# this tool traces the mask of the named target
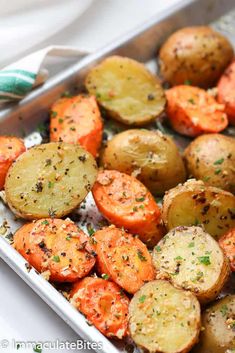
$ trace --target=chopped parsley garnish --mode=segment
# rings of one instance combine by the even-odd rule
[[[210,180],[210,176],[206,176],[203,178],[203,182],[204,181],[206,182]]]
[[[184,85],[191,85],[191,81],[189,80],[185,80],[184,83]]]
[[[190,242],[188,246],[190,248],[194,247],[195,245],[195,243],[194,242]]]
[[[175,260],[182,260],[184,259],[180,256],[178,256],[173,259]]]
[[[142,295],[139,299],[140,304],[141,303],[145,303],[144,302],[146,298],[146,295]]]
[[[50,181],[48,183],[48,188],[52,188],[54,185],[54,183]]]
[[[91,236],[95,233],[95,231],[89,223],[87,226],[87,230],[90,237]]]
[[[58,255],[54,255],[56,256],[53,256],[53,261],[58,263],[59,261],[60,263],[60,257]]]
[[[210,260],[210,256],[201,256],[199,257],[198,258],[199,262],[202,264],[206,265],[207,266],[211,264]]]
[[[220,169],[216,169],[215,172],[216,175],[220,174],[222,170]]]
[[[197,219],[195,219],[194,226],[197,226],[199,224],[199,220]]]
[[[223,317],[227,315],[228,309],[227,305],[225,304],[221,306],[220,312],[221,312]]]
[[[138,249],[137,254],[140,260],[143,261],[147,261],[146,257],[144,256],[142,251]]]
[[[214,165],[220,165],[224,162],[224,158],[223,158],[216,160],[214,163]]]
[[[133,208],[133,212],[137,212],[138,210],[138,209],[135,205]]]
[[[56,111],[52,111],[51,113],[51,117],[54,118],[57,116],[57,112]]]
[[[49,224],[48,220],[45,220],[40,223],[43,225],[49,225]]]
[[[138,202],[143,202],[145,199],[145,197],[141,197],[134,199]]]
[[[109,275],[104,273],[104,274],[101,275],[101,276],[104,280],[108,280],[109,279]]]
[[[188,98],[188,102],[192,103],[190,104],[195,104],[195,103],[194,99],[190,98],[189,100]]]
[[[161,252],[161,248],[158,244],[156,247],[155,245],[155,248],[157,252]]]

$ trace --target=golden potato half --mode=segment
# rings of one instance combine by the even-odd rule
[[[152,121],[163,112],[166,101],[164,91],[158,78],[148,71],[144,65],[134,60],[125,57],[115,56],[107,58],[89,72],[86,78],[85,84],[88,92],[96,97],[99,104],[106,109],[109,115],[115,119],[127,125],[142,125]]]
[[[206,134],[196,138],[195,140],[191,142],[184,152],[184,157],[189,174],[197,179],[200,179],[204,181],[206,185],[215,186],[231,192],[235,194],[235,138],[226,136],[221,134]]]
[[[180,226],[170,231],[155,247],[153,253],[153,263],[156,269],[158,278],[165,278],[170,280],[173,285],[184,289],[189,290],[195,294],[200,302],[204,303],[215,299],[218,294],[222,289],[230,273],[228,262],[217,242],[207,233],[200,227],[190,227]]]
[[[193,27],[188,27],[178,30],[169,37],[160,49],[159,58],[161,75],[172,85],[177,85],[184,84],[187,80],[192,85],[206,88],[211,87],[216,83],[226,68],[233,58],[233,50],[232,46],[224,36],[209,27],[203,26],[197,26]]]
[[[97,175],[97,169],[95,160],[88,152],[78,145],[62,143],[47,143],[31,148],[19,157],[9,170],[7,175],[5,184],[6,198],[8,204],[14,213],[22,218],[31,219],[51,217],[62,217],[68,214],[81,203],[93,185]]]
[[[101,157],[101,163],[105,169],[114,169],[128,174],[132,174],[138,178],[154,195],[161,195],[167,190],[177,185],[177,184],[185,181],[186,175],[184,164],[177,147],[173,140],[168,136],[164,135],[159,131],[152,131],[141,129],[135,129],[122,132],[116,135],[107,143],[107,147],[105,148]]]
[[[202,224],[207,232],[212,236],[217,239],[231,228],[235,228],[235,196],[228,192],[218,188],[205,185],[202,181],[197,181],[192,179],[181,185],[180,185],[166,192],[163,201],[163,220],[168,230],[170,230],[178,226],[189,226]]]
[[[138,346],[152,353],[187,353],[197,341],[200,329],[200,306],[198,300],[192,293],[173,287],[168,281],[160,280],[155,280],[142,286],[140,290],[135,294],[130,303],[129,310],[129,324],[131,337]]]
[[[233,353],[235,349],[235,295],[231,295],[219,300],[214,304],[204,311],[202,315],[202,320],[203,330],[200,335],[200,339],[199,343],[192,352],[195,353]]]

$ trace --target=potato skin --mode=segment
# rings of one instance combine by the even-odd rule
[[[235,194],[235,138],[226,136],[221,134],[206,134],[197,138],[191,142],[184,152],[184,159],[189,175],[197,179],[200,179],[204,181],[206,185],[215,186],[231,192]]]
[[[163,111],[165,106],[166,100],[164,91],[161,86],[159,78],[155,76],[141,63],[127,57],[115,56],[110,56],[90,70],[86,78],[85,83],[86,88],[90,94],[95,95],[98,102],[107,112],[110,117],[127,125],[137,126],[141,126],[155,120]]]
[[[167,229],[169,230],[178,226],[189,226],[202,224],[207,232],[216,239],[218,239],[228,230],[235,227],[235,196],[228,192],[218,188],[210,186],[206,186],[202,181],[197,181],[194,179],[186,181],[183,185],[179,185],[166,193],[163,200],[162,217]]]
[[[153,252],[153,263],[156,269],[157,274],[157,278],[161,278],[169,280],[175,286],[190,291],[195,294],[199,301],[204,304],[215,299],[222,289],[226,282],[230,274],[229,263],[222,250],[214,239],[200,227],[191,226],[193,227],[179,226],[166,234],[158,243]]]
[[[202,325],[205,329],[201,332],[200,337],[199,344],[193,349],[192,353],[226,353],[233,352],[235,345],[235,338],[234,329],[231,327],[234,322],[235,312],[235,295],[230,295],[216,302],[206,310],[202,313]],[[228,324],[231,323],[231,326]]]
[[[106,169],[113,169],[118,170],[127,174],[132,174],[139,179],[154,195],[161,195],[170,188],[184,181],[186,177],[186,173],[182,158],[173,140],[168,136],[164,135],[159,131],[152,131],[141,129],[135,129],[122,132],[114,136],[107,144],[101,157],[101,164]]]
[[[131,301],[129,307],[129,323],[131,336],[135,343],[141,348],[151,353],[187,353],[197,341],[200,330],[200,306],[196,297],[188,291],[176,288],[167,281],[163,280],[155,280],[143,285],[140,289],[134,296]]]
[[[213,30],[212,28],[204,26],[197,26],[193,27],[187,27],[179,30],[172,34],[162,46],[159,55],[161,76],[172,85],[176,85],[183,84],[187,79],[193,85],[205,88],[213,86],[217,81],[233,58],[233,48],[227,39],[219,33]]]

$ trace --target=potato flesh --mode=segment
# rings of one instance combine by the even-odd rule
[[[181,225],[188,226],[202,224],[207,232],[216,239],[218,239],[229,229],[235,227],[235,196],[230,193],[214,187],[206,187],[201,181],[189,181],[184,184],[172,189],[165,195],[163,205],[163,220],[169,230]]]
[[[234,322],[235,314],[235,295],[230,295],[218,301],[212,306],[208,309],[203,312],[202,317],[202,324],[205,329],[201,332],[199,344],[195,348],[193,351],[195,353],[233,353],[235,348],[235,334],[232,325],[235,321]]]
[[[135,294],[130,303],[129,309],[130,331],[132,337],[135,343],[141,347],[146,349],[151,352],[160,352],[169,353],[188,352],[197,339],[200,328],[200,306],[195,296],[189,292],[174,288],[169,282],[161,280],[156,280],[146,284]]]
[[[85,198],[96,178],[96,164],[94,158],[80,146],[63,143],[50,143],[38,146],[27,151],[13,164],[8,173],[6,180],[5,188],[7,201],[14,213],[24,218],[31,219],[47,217],[61,217],[72,211]]]
[[[86,79],[86,87],[90,94],[95,95],[98,101],[110,114],[114,118],[128,125],[141,125],[149,122],[156,118],[163,110],[165,105],[165,94],[157,78],[153,75],[141,64],[132,59],[116,56],[108,58],[91,70]]]
[[[154,249],[153,256],[153,262],[159,276],[169,278],[174,285],[194,292],[200,302],[206,302],[214,299],[221,290],[229,274],[229,267],[221,249],[216,241],[200,227],[178,227],[167,234],[158,244]]]

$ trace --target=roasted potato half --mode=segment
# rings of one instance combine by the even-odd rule
[[[202,323],[203,329],[200,335],[200,340],[198,345],[193,349],[193,353],[233,353],[235,349],[235,295],[231,295],[221,299],[216,302],[206,310],[202,313]]]
[[[36,146],[22,154],[10,168],[7,175],[5,185],[6,199],[9,206],[16,215],[26,219],[34,219],[48,217],[55,217],[59,218],[65,216],[78,206],[85,197],[93,185],[97,175],[97,170],[96,163],[93,157],[80,146],[64,143],[57,143],[55,142]]]
[[[215,186],[231,192],[235,194],[235,138],[226,136],[221,134],[207,134],[199,137],[190,143],[184,152],[184,157],[187,169],[189,174],[197,179],[200,179],[204,181],[206,185]]]
[[[192,179],[181,185],[180,185],[166,192],[163,201],[163,220],[168,230],[169,230],[178,226],[189,226],[202,224],[207,232],[216,239],[219,239],[221,235],[222,235],[231,228],[235,228],[235,196],[228,192],[218,188],[205,185],[202,181],[197,181]]]
[[[187,80],[192,85],[206,88],[211,87],[216,83],[226,68],[233,58],[233,50],[232,46],[224,36],[209,27],[203,26],[197,26],[193,27],[187,27],[179,30],[172,34],[161,47],[159,55],[160,71],[165,80],[169,82],[172,85],[177,85],[184,84]]]
[[[153,253],[153,262],[156,269],[158,278],[169,279],[174,286],[188,290],[194,293],[201,303],[212,301],[222,289],[230,273],[228,262],[222,250],[214,239],[200,227],[190,227],[180,226],[170,231],[155,247]]]
[[[140,290],[135,294],[130,303],[129,310],[129,324],[131,337],[138,346],[152,353],[156,352],[161,353],[187,353],[197,341],[200,329],[200,306],[198,300],[192,293],[173,287],[168,281],[160,280],[155,280],[142,286]]]
[[[108,113],[111,117],[128,125],[143,125],[152,121],[163,112],[166,101],[164,91],[158,78],[148,71],[144,65],[134,60],[125,57],[113,56],[104,60],[90,71],[86,78],[85,84],[89,93],[96,96],[98,102]]]
[[[136,177],[155,195],[161,195],[168,189],[177,185],[177,184],[185,181],[186,175],[184,164],[176,145],[170,137],[162,134],[160,131],[152,131],[141,129],[134,129],[122,132],[114,136],[107,144],[101,157],[101,163],[105,169],[113,169],[118,170],[127,174],[132,174]]]

